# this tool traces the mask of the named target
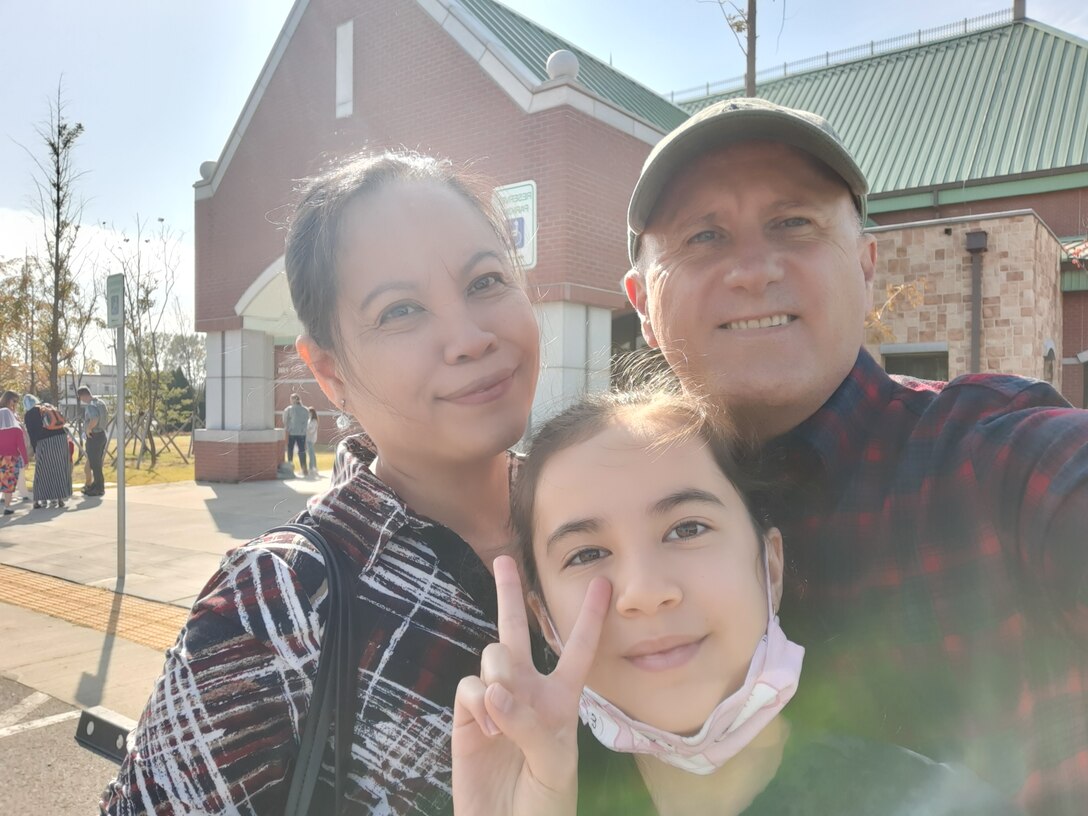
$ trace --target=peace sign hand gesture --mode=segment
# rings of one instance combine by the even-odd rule
[[[498,602],[499,642],[488,645],[481,656],[481,675],[465,677],[458,686],[455,700],[452,741],[454,807],[457,816],[559,816],[577,813],[577,730],[579,697],[592,664],[611,595],[611,585],[601,577],[590,583],[577,619],[553,673],[541,675],[532,663],[528,623],[517,568],[512,558],[503,555],[493,562]]]

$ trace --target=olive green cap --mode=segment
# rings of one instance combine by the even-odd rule
[[[663,138],[653,149],[646,160],[630,201],[628,216],[629,258],[634,265],[638,241],[657,202],[670,180],[689,162],[709,150],[737,142],[761,140],[782,142],[811,154],[842,178],[852,193],[863,223],[866,217],[868,184],[862,172],[828,121],[817,114],[781,106],[760,98],[735,98],[718,102],[699,111]]]

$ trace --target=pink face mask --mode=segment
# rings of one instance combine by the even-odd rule
[[[712,773],[743,749],[780,712],[796,691],[805,649],[786,638],[773,611],[766,551],[764,552],[768,613],[768,627],[753,656],[743,685],[718,705],[695,736],[683,736],[662,730],[634,719],[587,687],[583,689],[579,708],[580,718],[606,748],[618,752],[646,754],[686,771],[703,775]],[[556,641],[561,642],[549,618],[549,623]]]

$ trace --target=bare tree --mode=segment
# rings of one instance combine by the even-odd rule
[[[46,294],[49,310],[44,342],[47,359],[47,396],[55,402],[61,398],[60,382],[61,366],[71,354],[73,304],[78,299],[79,289],[76,283],[76,271],[73,267],[82,211],[82,201],[76,197],[76,185],[83,174],[76,170],[73,153],[77,142],[84,131],[83,125],[66,119],[62,85],[58,83],[56,100],[50,100],[48,118],[35,130],[46,146],[45,156],[40,158],[27,149],[37,169],[34,178],[37,194],[37,210],[42,219],[46,252],[41,264],[45,271]]]
[[[148,224],[137,216],[134,237],[123,236],[110,250],[115,267],[125,275],[125,307],[128,336],[126,352],[130,365],[126,373],[127,409],[135,418],[132,429],[139,441],[137,468],[145,454],[150,454],[152,469],[156,465],[159,452],[155,439],[159,412],[166,387],[164,373],[165,344],[167,321],[178,266],[178,236],[159,217],[157,228],[149,231]]]
[[[742,10],[738,5],[730,0],[698,0],[702,2],[714,2],[719,8],[728,26],[733,33],[742,52],[746,55],[745,96],[756,97],[756,68],[757,6],[756,0],[748,0],[746,10]],[[742,42],[740,34],[746,34],[746,39]]]

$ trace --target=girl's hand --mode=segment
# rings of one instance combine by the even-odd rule
[[[457,816],[574,816],[577,804],[577,730],[579,697],[592,664],[611,595],[611,586],[601,577],[590,583],[577,619],[554,672],[542,676],[532,663],[528,623],[516,564],[509,556],[500,556],[493,562],[497,593],[499,642],[486,646],[481,659],[481,675],[465,677],[459,684],[455,700],[452,741],[454,807]]]

